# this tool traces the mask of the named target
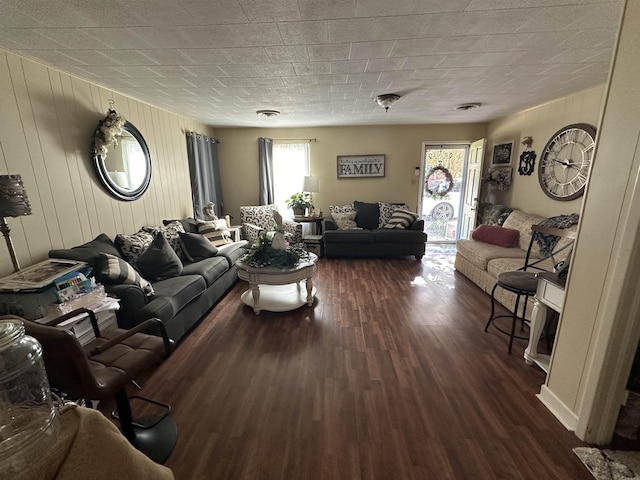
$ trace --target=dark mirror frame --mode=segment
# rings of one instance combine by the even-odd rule
[[[126,190],[117,185],[109,176],[104,164],[104,160],[102,156],[96,154],[94,140],[92,140],[91,147],[91,153],[96,171],[99,179],[108,192],[115,197],[121,200],[128,201],[132,201],[141,197],[149,187],[151,179],[152,167],[150,153],[147,144],[139,130],[127,120],[122,129],[131,134],[138,142],[144,154],[146,165],[146,172],[144,180],[140,186],[134,190]],[[100,121],[95,131],[97,132],[101,125]]]

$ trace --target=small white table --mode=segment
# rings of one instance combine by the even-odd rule
[[[550,355],[538,354],[537,350],[537,346],[547,319],[548,307],[561,314],[565,293],[564,286],[559,283],[556,274],[538,274],[538,284],[531,316],[529,343],[524,353],[525,362],[530,365],[535,364],[539,366],[545,373],[548,373],[550,360]]]
[[[253,307],[254,313],[258,316],[262,310],[280,312],[293,310],[306,304],[311,308],[316,294],[316,289],[313,285],[313,278],[317,269],[316,265],[318,258],[315,254],[309,252],[309,258],[301,261],[293,268],[261,267],[253,267],[240,261],[236,262],[238,277],[248,282],[251,287],[241,295],[241,300],[245,305]]]

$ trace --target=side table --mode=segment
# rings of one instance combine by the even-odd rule
[[[322,235],[322,223],[324,216],[313,217],[309,216],[294,216],[294,221],[300,223],[312,223],[313,225],[312,233],[315,235]]]
[[[303,241],[305,244],[309,252],[313,253],[320,258],[322,258],[324,254],[323,249],[324,251],[322,239],[322,235],[308,235],[303,237]]]
[[[557,280],[557,275],[553,274],[542,273],[537,275],[538,281],[534,304],[531,315],[529,343],[524,353],[525,362],[530,365],[536,363],[546,374],[549,371],[550,355],[537,354],[537,346],[539,341],[547,319],[548,307],[561,314],[565,293],[565,289]]]

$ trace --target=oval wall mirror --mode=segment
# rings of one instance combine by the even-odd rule
[[[151,178],[152,165],[148,147],[142,135],[134,125],[127,120],[122,129],[122,133],[117,138],[117,144],[110,145],[106,155],[96,154],[95,147],[92,141],[92,154],[96,170],[99,178],[105,187],[112,195],[121,200],[132,201],[142,196],[149,186]]]

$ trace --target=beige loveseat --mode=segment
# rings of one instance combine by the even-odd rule
[[[545,217],[533,214],[529,214],[519,210],[512,210],[501,227],[517,230],[519,234],[516,247],[504,247],[471,239],[467,240],[458,240],[455,261],[455,269],[467,277],[486,292],[490,294],[495,284],[499,273],[507,271],[513,271],[522,267],[531,238],[531,226],[544,221]],[[514,309],[516,295],[500,288],[495,291],[495,299],[511,311]],[[554,266],[552,259],[546,259],[537,267],[552,271]],[[532,248],[532,256],[540,259],[541,253],[540,246],[535,242]],[[527,311],[527,317],[529,316],[533,302],[528,302]],[[487,317],[489,314],[490,302],[487,298]],[[569,228],[575,230],[576,224]],[[559,240],[563,242],[567,240]]]

